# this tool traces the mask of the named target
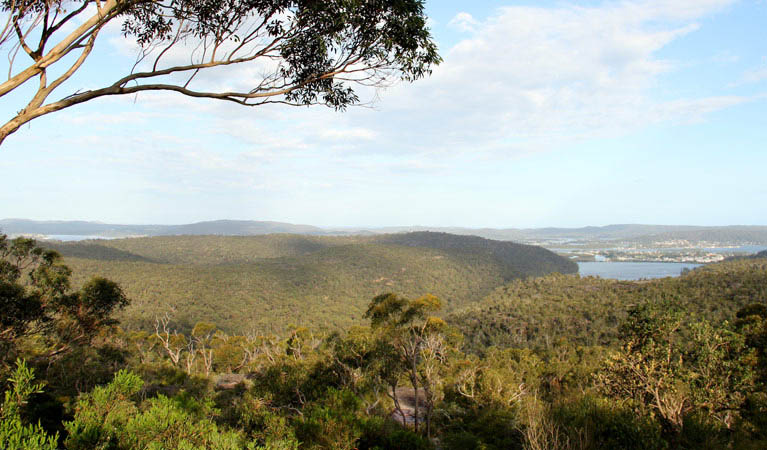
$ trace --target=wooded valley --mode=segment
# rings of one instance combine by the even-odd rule
[[[119,282],[133,303],[118,316],[127,327],[151,330],[156,318],[170,313],[181,330],[189,332],[197,321],[215,322],[226,332],[284,332],[292,325],[302,325],[314,330],[335,331],[363,322],[362,315],[370,298],[389,291],[416,297],[427,291],[443,299],[445,311],[450,311],[480,300],[494,289],[515,278],[544,275],[552,272],[577,273],[576,264],[538,247],[442,233],[421,232],[367,237],[324,237],[289,235],[273,235],[246,237],[216,236],[182,236],[90,241],[52,245],[74,271],[73,283],[77,286],[96,274]]]
[[[767,442],[767,257],[741,258],[698,268],[678,278],[625,282],[549,272],[572,270],[570,263],[542,249],[440,234],[408,234],[369,238],[308,238],[284,235],[259,238],[175,237],[58,245],[65,259],[27,239],[0,239],[0,279],[3,400],[0,418],[0,440],[4,448],[321,449],[461,449],[762,448]],[[247,327],[256,317],[239,317],[237,308],[254,308],[247,297],[248,289],[283,285],[295,271],[312,280],[271,298],[274,303],[293,298],[293,306],[262,311],[274,327]],[[192,292],[229,272],[235,275],[207,290],[208,311],[183,300],[185,292]],[[335,288],[333,300],[309,296],[313,282],[318,289]],[[151,305],[149,293],[162,288],[177,295]],[[240,305],[220,293],[231,288],[241,289]],[[388,273],[392,282],[371,288],[363,285]],[[117,275],[127,272],[124,288],[100,275]],[[514,252],[528,261],[515,266]],[[537,257],[538,273],[529,262]]]

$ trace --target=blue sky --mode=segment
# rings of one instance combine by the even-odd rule
[[[380,92],[372,108],[352,108],[343,113],[320,108],[273,107],[254,109],[163,94],[101,99],[36,120],[12,136],[0,148],[0,218],[78,219],[125,223],[183,223],[221,218],[283,221],[328,226],[416,225],[490,227],[579,226],[631,223],[723,225],[732,224],[767,224],[767,42],[763,39],[767,13],[766,1],[698,0],[632,0],[608,2],[426,1],[432,29],[445,61],[430,78],[411,84],[399,84]],[[103,85],[131,68],[131,48],[115,33],[104,37],[81,74],[69,81],[62,93]],[[20,92],[3,99],[0,112],[8,118],[29,93]]]

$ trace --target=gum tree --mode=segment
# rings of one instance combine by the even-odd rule
[[[0,364],[12,354],[18,341],[31,336],[47,336],[52,347],[48,348],[45,356],[49,358],[72,350],[76,346],[89,345],[100,331],[117,323],[112,314],[128,305],[128,300],[117,283],[96,276],[87,282],[77,291],[72,290],[70,284],[71,270],[61,263],[59,253],[39,247],[34,240],[26,238],[8,239],[6,235],[0,235],[0,326]]]
[[[405,415],[397,391],[400,376],[404,375],[410,382],[413,389],[413,413],[414,428],[418,432],[420,421],[425,422],[427,437],[431,432],[431,421],[441,379],[441,370],[445,364],[449,347],[445,334],[447,324],[441,319],[430,314],[438,312],[442,306],[442,300],[430,294],[411,300],[392,293],[377,295],[371,302],[365,315],[371,322],[371,326],[378,335],[377,355],[385,365],[383,378],[389,386],[391,397],[400,416],[405,422]],[[421,394],[424,398],[424,405],[420,405]]]
[[[695,415],[730,430],[739,417],[747,395],[753,388],[753,373],[749,366],[744,337],[723,327],[715,327],[704,321],[691,321],[673,301],[662,300],[639,305],[629,310],[628,317],[621,327],[622,349],[610,356],[596,376],[598,386],[602,392],[617,400],[628,401],[640,414],[647,413],[657,418],[672,448],[679,447],[682,430],[687,419]]]
[[[245,106],[256,106],[274,103],[290,105],[324,105],[341,110],[360,101],[354,89],[360,85],[378,87],[399,79],[412,81],[427,75],[440,60],[426,24],[423,0],[87,0],[0,0],[4,16],[0,26],[0,46],[9,61],[8,78],[0,84],[0,98],[18,90],[33,92],[28,102],[0,128],[0,143],[24,124],[37,118],[99,97],[132,94],[147,91],[168,91],[192,97],[222,100]],[[94,89],[65,91],[65,95],[54,95],[80,69],[98,44],[107,38],[105,29],[114,22],[120,25],[124,39],[138,44],[139,54],[133,70]],[[212,89],[198,74],[244,64],[260,75],[249,80],[247,86]]]

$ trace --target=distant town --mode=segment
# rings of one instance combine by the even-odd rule
[[[560,241],[556,243],[541,241],[530,241],[526,243],[545,247],[561,255],[579,262],[603,261],[608,262],[667,262],[704,264],[708,263],[719,262],[731,257],[751,254],[767,248],[759,242],[736,242],[694,241],[674,239],[669,240],[640,243],[633,241],[583,241],[563,243]]]

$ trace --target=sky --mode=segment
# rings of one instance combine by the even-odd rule
[[[252,108],[164,93],[99,99],[37,119],[7,139],[0,147],[0,217],[46,220],[84,220],[137,224],[174,224],[221,219],[270,220],[332,227],[361,226],[569,227],[623,223],[708,225],[767,225],[767,42],[764,38],[767,0],[482,1],[426,0],[431,30],[444,61],[429,78],[361,94],[371,105],[340,112],[321,107],[272,106]],[[62,87],[61,95],[106,84],[130,70],[136,49],[114,30],[104,34],[81,72]],[[0,112],[7,121],[30,95],[22,89],[0,100]],[[254,74],[244,70],[227,74],[227,82],[241,82]]]

